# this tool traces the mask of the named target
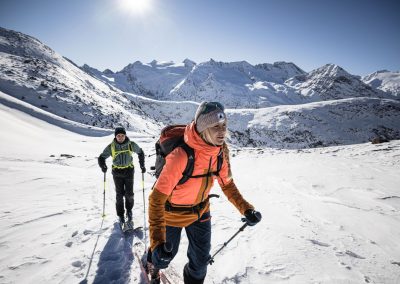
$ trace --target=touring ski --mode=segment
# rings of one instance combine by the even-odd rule
[[[150,280],[149,279],[148,274],[145,268],[141,258],[139,256],[136,251],[134,253],[138,261],[145,284],[150,284]]]
[[[143,252],[141,246],[144,244],[140,241],[133,246],[134,253],[139,263],[141,270],[142,274],[146,275],[143,283],[156,284],[177,284],[182,283],[181,279],[173,269],[168,268],[169,271],[160,270],[152,268],[147,266],[153,266],[149,263],[147,263],[147,252]],[[142,254],[142,257],[138,256]]]

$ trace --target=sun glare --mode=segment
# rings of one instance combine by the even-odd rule
[[[121,0],[122,7],[124,10],[125,11],[132,13],[139,14],[143,14],[150,10],[151,6],[151,0]]]

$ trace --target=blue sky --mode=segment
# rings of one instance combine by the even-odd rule
[[[384,68],[393,71],[400,71],[400,1],[392,0],[266,0],[260,1],[248,0],[65,0],[0,0],[0,26],[34,36],[62,55],[71,59],[79,65],[86,63],[101,70],[107,68],[116,71],[137,60],[148,62],[153,60],[182,62],[186,57],[199,63],[212,59],[219,61],[238,61],[245,60],[252,64],[285,61],[293,62],[306,71],[310,71],[327,63],[338,64],[352,74],[365,75]],[[148,9],[140,13],[121,5],[126,1],[150,1]]]

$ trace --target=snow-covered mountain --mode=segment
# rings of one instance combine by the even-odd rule
[[[187,59],[181,64],[175,64],[171,62],[160,63],[155,60],[148,64],[143,64],[138,61],[125,67],[122,71],[114,73],[108,71],[102,72],[84,64],[82,69],[104,82],[124,91],[137,93],[155,99],[180,101],[185,100],[200,102],[204,100],[218,100],[228,107],[240,108],[247,107],[253,108],[287,104],[295,104],[304,102],[301,97],[282,84],[287,79],[305,72],[292,63],[278,62],[271,64],[261,64],[254,66],[244,61],[227,63],[212,60],[198,64]]]
[[[86,124],[99,134],[118,125],[123,125],[131,131],[150,134],[156,137],[163,126],[176,123],[190,123],[201,100],[219,100],[227,106],[231,142],[239,146],[266,146],[280,148],[298,148],[367,142],[376,136],[391,139],[400,139],[399,101],[379,90],[374,89],[335,65],[327,65],[307,74],[292,63],[281,62],[253,66],[245,61],[228,63],[217,62],[213,60],[198,64],[188,60],[181,64],[153,62],[149,64],[135,63],[116,73],[110,70],[100,71],[86,65],[80,69],[71,61],[61,56],[35,38],[17,32],[0,29],[0,103],[26,112],[34,116],[79,133],[87,133]],[[118,85],[124,85],[126,90],[136,88],[136,93],[119,90]],[[169,99],[156,101],[155,95]],[[130,86],[129,77],[138,84]]]
[[[303,74],[303,71],[292,63],[288,63],[280,62],[273,65],[267,64],[254,66],[244,61],[227,63],[211,60],[207,62],[197,64],[186,78],[170,92],[170,98],[176,100],[180,98],[197,101],[208,100],[216,100],[221,102],[231,108],[253,108],[266,107],[284,104],[294,104],[303,103],[302,97],[293,90],[282,83],[291,76],[295,74]]]
[[[100,71],[87,65],[83,65],[82,69],[100,80],[121,90],[127,92],[140,94],[151,98],[164,100],[163,99],[171,100],[169,94],[171,90],[185,78],[196,64],[196,63],[186,58],[181,64],[176,64],[172,62],[159,62],[155,60],[147,64],[144,64],[138,61],[128,65],[120,71],[114,73],[110,70]]]
[[[383,92],[363,83],[358,77],[350,74],[338,65],[332,64],[327,64],[306,74],[296,76],[284,82],[295,89],[304,96],[314,101],[319,101],[334,100],[358,97],[368,97],[391,98],[391,97]]]
[[[255,65],[256,68],[258,68],[262,69],[266,71],[263,78],[260,78],[260,81],[264,81],[273,82],[281,84],[283,84],[287,79],[298,75],[305,74],[305,72],[293,63],[280,61],[281,62],[276,62],[272,64],[267,63],[259,64]]]
[[[282,105],[289,105],[320,101],[342,99],[356,97],[371,97],[394,98],[373,86],[372,87],[360,80],[359,76],[351,75],[338,65],[328,64],[310,72],[306,73],[293,63],[281,62],[259,64],[254,66],[245,61],[237,62],[218,62],[212,59],[209,61],[197,64],[187,59],[181,64],[170,62],[159,63],[155,61],[148,64],[143,64],[138,61],[125,67],[122,71],[114,73],[109,70],[102,72],[85,65],[81,68],[104,82],[124,91],[140,94],[147,97],[164,100],[175,101],[186,100],[200,102],[204,100],[218,100],[230,108],[258,108]]]
[[[119,124],[126,125],[129,129],[140,132],[153,132],[160,127],[156,123],[143,114],[138,106],[127,100],[121,91],[103,83],[84,72],[71,61],[61,56],[35,38],[13,31],[0,28],[0,90],[6,94],[64,118],[89,125],[105,128],[112,128]]]
[[[380,70],[366,76],[362,78],[362,81],[367,84],[376,89],[378,89],[388,93],[398,98],[400,97],[400,72],[393,72],[386,70]]]

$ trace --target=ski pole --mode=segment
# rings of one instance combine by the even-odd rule
[[[227,244],[231,241],[241,232],[249,225],[246,223],[243,225],[242,225],[240,229],[226,242],[224,242],[223,246],[209,259],[208,264],[212,265],[214,262],[214,258],[223,248],[227,246]]]
[[[103,198],[103,212],[102,217],[104,218],[106,216],[105,213],[105,197],[106,181],[106,172],[104,172],[104,183]]]
[[[146,207],[145,196],[144,179],[144,173],[142,173],[142,182],[143,198],[143,208],[144,212],[143,217],[144,221],[143,226],[144,230],[145,242],[145,252],[147,252],[147,241],[146,224]]]

